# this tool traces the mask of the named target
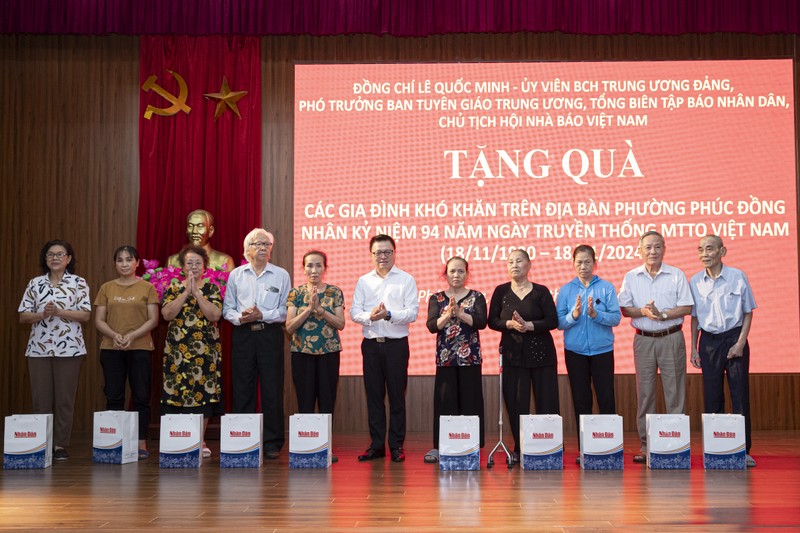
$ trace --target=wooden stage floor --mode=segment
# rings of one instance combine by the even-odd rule
[[[160,470],[156,452],[146,461],[124,465],[96,465],[91,462],[90,435],[77,435],[70,450],[71,459],[43,470],[0,471],[0,529],[85,531],[96,529],[112,531],[152,530],[198,532],[215,531],[259,531],[294,532],[325,531],[436,532],[452,530],[492,532],[594,530],[699,531],[798,530],[800,526],[800,432],[755,432],[753,454],[759,465],[747,471],[703,471],[700,441],[692,440],[692,470],[680,471],[653,471],[632,462],[636,435],[626,434],[625,469],[617,472],[581,471],[575,463],[575,438],[567,436],[564,470],[544,472],[509,470],[499,454],[493,469],[485,468],[486,456],[494,442],[487,434],[487,447],[482,452],[482,471],[440,473],[437,465],[423,464],[423,455],[430,446],[428,434],[409,435],[406,463],[396,465],[387,459],[359,464],[356,459],[367,441],[366,435],[335,435],[335,449],[340,461],[329,470],[289,470],[286,451],[278,461],[268,462],[260,469],[219,469],[218,442],[210,441],[214,456],[199,469]]]

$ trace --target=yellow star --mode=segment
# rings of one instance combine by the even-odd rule
[[[220,92],[204,94],[205,97],[209,99],[217,100],[214,118],[215,120],[221,116],[224,112],[227,105],[238,118],[242,119],[236,103],[240,99],[247,94],[248,91],[231,91],[224,75],[222,85]]]

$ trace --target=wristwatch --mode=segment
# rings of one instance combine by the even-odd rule
[[[387,310],[387,314],[384,318],[384,320],[389,321],[390,321],[392,317],[391,313],[392,312]]]
[[[668,315],[666,311],[662,311],[660,317],[661,315],[662,320],[666,320],[668,319]]]

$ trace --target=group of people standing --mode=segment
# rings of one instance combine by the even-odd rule
[[[597,263],[593,247],[582,243],[571,254],[576,277],[560,289],[557,304],[548,288],[530,280],[531,261],[524,249],[512,250],[507,259],[508,282],[495,288],[489,305],[481,292],[468,288],[469,264],[463,257],[449,258],[442,272],[448,288],[429,297],[426,326],[435,335],[434,446],[424,457],[425,462],[438,462],[440,415],[477,415],[480,419],[480,445],[485,443],[480,330],[487,327],[500,332],[503,396],[515,444],[512,461],[520,460],[519,415],[529,414],[532,390],[537,414],[559,414],[557,358],[551,330],[564,330],[565,359],[576,416],[593,413],[593,391],[601,414],[616,414],[614,386],[614,328],[624,316],[632,318],[638,408],[636,421],[643,448],[633,461],[643,462],[646,449],[645,415],[655,412],[656,376],[660,370],[668,413],[685,413],[686,350],[682,331],[683,317],[692,314],[692,364],[703,370],[704,412],[722,412],[724,405],[723,377],[728,376],[734,412],[745,415],[748,466],[756,466],[749,452],[751,444],[748,385],[749,349],[747,342],[755,302],[744,272],[721,264],[727,250],[718,236],[704,236],[697,251],[705,268],[688,282],[682,271],[663,263],[666,241],[657,231],[643,234],[638,247],[644,264],[626,273],[620,292],[595,274]],[[124,409],[126,379],[140,418],[140,458],[149,456],[146,439],[150,416],[150,356],[154,347],[150,331],[158,324],[158,308],[169,323],[163,358],[162,411],[203,413],[205,421],[225,411],[221,391],[221,346],[217,323],[222,317],[233,325],[231,357],[232,413],[254,413],[260,387],[260,407],[264,417],[264,456],[276,460],[285,441],[283,390],[285,330],[290,336],[292,374],[300,413],[334,412],[341,350],[339,332],[345,327],[344,296],[340,288],[323,281],[329,260],[323,251],[311,250],[302,257],[305,282],[292,289],[288,272],[270,262],[275,237],[259,227],[245,236],[243,253],[247,262],[231,271],[223,300],[219,288],[203,277],[209,265],[208,238],[214,227],[209,214],[205,220],[205,239],[195,239],[176,256],[186,279],[169,287],[160,303],[154,287],[136,276],[140,256],[132,246],[122,246],[113,253],[118,277],[102,286],[95,301],[95,324],[102,335],[100,359],[103,368],[108,409]],[[359,462],[386,457],[388,447],[392,461],[404,462],[410,323],[418,319],[418,293],[414,277],[396,266],[396,242],[388,235],[375,235],[368,244],[374,267],[356,283],[349,315],[362,329],[363,377],[367,402],[370,442]],[[58,240],[44,244],[39,262],[44,274],[30,281],[19,307],[21,322],[33,324],[27,350],[34,413],[54,413],[54,458],[66,460],[81,358],[86,352],[80,325],[91,317],[88,285],[74,273],[75,255],[69,243]],[[385,399],[388,394],[389,418],[387,427]],[[212,454],[203,442],[203,455]]]

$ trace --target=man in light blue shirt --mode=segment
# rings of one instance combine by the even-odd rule
[[[640,238],[639,251],[644,264],[626,273],[619,295],[619,299],[622,315],[631,318],[631,324],[635,331],[633,349],[637,390],[637,427],[641,442],[641,452],[633,457],[634,463],[646,463],[646,414],[656,413],[656,378],[660,370],[667,414],[685,414],[686,348],[682,329],[683,317],[691,313],[693,302],[686,276],[682,271],[663,262],[666,249],[664,238],[657,231],[648,231]]]
[[[745,419],[746,463],[749,468],[757,465],[750,455],[751,439],[749,388],[749,373],[750,351],[747,340],[756,303],[746,275],[741,270],[722,264],[722,258],[728,253],[721,238],[713,234],[702,238],[698,247],[699,257],[705,268],[691,278],[690,285],[695,304],[692,313],[692,364],[703,371],[704,413],[722,413],[724,409],[724,380],[726,373],[730,392],[733,413],[743,415]]]
[[[233,324],[231,363],[231,381],[234,413],[255,413],[257,388],[260,381],[261,391],[261,408],[264,424],[264,455],[266,459],[276,460],[285,441],[283,400],[284,370],[284,325],[287,312],[286,303],[291,286],[288,271],[269,263],[274,243],[272,234],[261,228],[255,228],[244,238],[244,256],[250,263],[234,268],[228,279],[223,308],[223,317]]]

